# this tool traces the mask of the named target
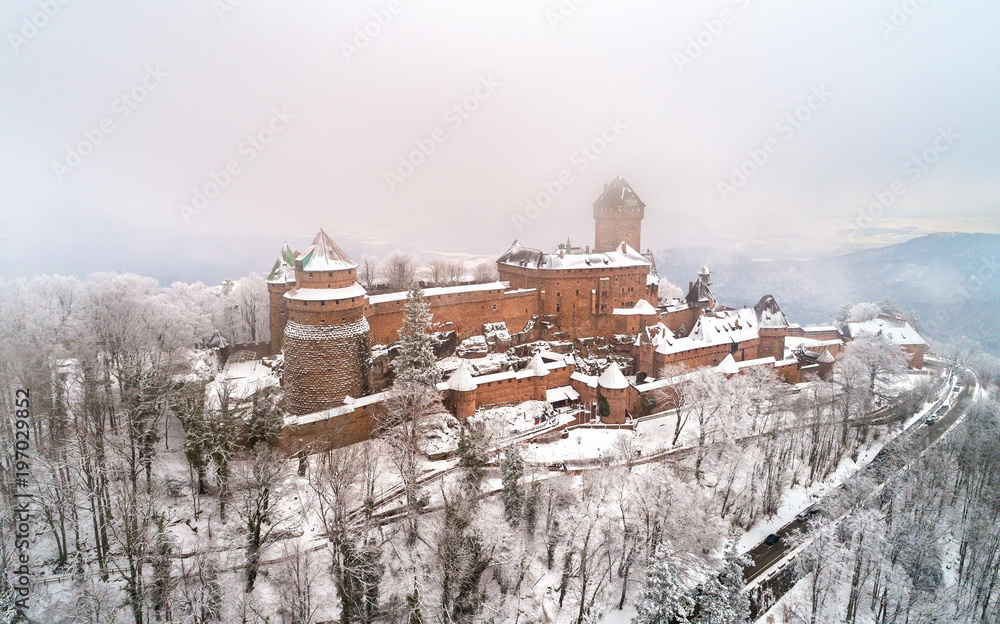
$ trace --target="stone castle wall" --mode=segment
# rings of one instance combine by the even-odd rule
[[[288,412],[295,415],[307,414],[332,408],[342,404],[345,396],[359,397],[364,394],[367,386],[365,376],[369,366],[369,329],[367,320],[362,316],[348,324],[320,326],[302,324],[291,319],[285,328],[284,341],[285,365],[283,381],[286,392]]]

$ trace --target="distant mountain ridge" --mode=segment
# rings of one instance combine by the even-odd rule
[[[656,257],[659,274],[685,289],[704,264],[711,266],[714,292],[723,304],[735,307],[755,304],[764,294],[772,294],[788,317],[795,323],[830,323],[843,303],[880,300],[891,296],[904,311],[913,311],[919,319],[918,328],[930,339],[947,340],[964,335],[978,342],[991,353],[1000,355],[1000,234],[933,234],[896,245],[810,260],[755,260],[741,253],[702,247],[678,248],[659,252]]]

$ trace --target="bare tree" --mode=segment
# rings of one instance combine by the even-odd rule
[[[473,278],[476,283],[489,283],[499,280],[499,273],[494,262],[488,262],[484,261],[476,266],[473,273]]]
[[[395,251],[384,260],[381,266],[381,273],[387,283],[388,289],[393,292],[409,290],[416,281],[416,261],[412,255],[401,251]]]
[[[464,273],[464,267],[462,262],[456,260],[438,259],[433,259],[430,265],[431,281],[434,286],[450,286],[460,284]]]
[[[246,528],[246,558],[245,591],[249,592],[253,590],[259,567],[261,550],[269,535],[282,520],[273,510],[280,500],[282,491],[277,486],[286,463],[285,459],[278,451],[262,444],[240,454],[235,463],[235,484],[241,498],[241,504],[238,509],[240,518]]]
[[[361,259],[357,272],[358,279],[363,286],[370,292],[374,289],[377,280],[379,276],[378,261],[374,256],[365,254]]]
[[[234,291],[243,325],[241,335],[246,337],[250,343],[263,342],[269,340],[269,296],[266,282],[258,273],[252,273],[247,277],[243,278],[236,282]]]

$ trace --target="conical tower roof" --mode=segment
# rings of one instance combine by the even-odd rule
[[[286,242],[282,248],[273,266],[271,271],[267,277],[266,281],[272,283],[286,283],[295,281],[294,268],[296,257],[294,252]]]
[[[617,363],[613,362],[598,379],[599,386],[606,389],[623,389],[628,388],[628,382]]]
[[[352,261],[333,241],[325,232],[321,229],[311,245],[296,260],[302,262],[302,271],[335,271],[356,268],[357,264]]]
[[[818,359],[818,363],[829,364],[836,362],[834,356],[830,353],[829,349],[825,349]]]
[[[620,208],[624,207],[633,208],[644,208],[645,205],[625,179],[619,174],[613,181],[606,185],[603,192],[593,205],[596,208]]]
[[[463,361],[449,379],[446,386],[451,390],[464,392],[476,390],[477,384],[474,379],[467,363]]]
[[[529,363],[527,369],[533,372],[537,376],[544,376],[549,374],[548,370],[545,366],[540,354],[541,353],[536,353]]]

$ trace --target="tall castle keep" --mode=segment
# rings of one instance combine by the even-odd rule
[[[367,292],[356,280],[357,265],[321,230],[309,248],[294,259],[294,287],[288,289],[288,270],[281,270],[282,257],[268,279],[272,295],[272,319],[287,315],[287,323],[278,334],[283,336],[282,348],[285,364],[284,379],[289,412],[296,415],[312,413],[343,405],[347,396],[357,398],[370,392],[370,328],[364,313],[367,303]],[[274,294],[284,289],[277,311],[274,305]]]
[[[606,184],[603,193],[593,204],[593,211],[595,222],[595,252],[607,252],[615,250],[623,242],[635,250],[641,250],[641,223],[644,216],[645,205],[622,177],[618,176],[610,184]]]

